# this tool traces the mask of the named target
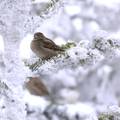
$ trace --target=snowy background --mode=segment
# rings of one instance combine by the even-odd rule
[[[99,120],[120,120],[120,76],[120,28],[120,0],[50,0],[25,0],[27,1],[19,0],[1,0],[0,7],[0,57],[0,120],[97,120],[99,117]],[[38,31],[44,33],[49,38],[53,40],[56,44],[61,45],[71,42],[75,43],[75,45],[66,50],[64,55],[60,55],[47,61],[38,60],[34,53],[30,49],[30,43],[33,38],[33,34]],[[27,76],[39,76],[47,87],[50,93],[50,98],[52,95],[53,101],[49,100],[44,96],[39,97],[30,94],[23,86]]]

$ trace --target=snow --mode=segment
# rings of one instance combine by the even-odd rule
[[[88,117],[89,119],[90,120],[97,120],[97,117],[95,112],[93,108],[90,106],[86,104],[82,103],[77,103],[73,105],[72,104],[70,105],[66,105],[67,107],[67,113],[70,117],[71,119],[73,115],[74,116],[77,114],[81,116],[81,119],[83,117],[84,118],[86,116],[90,116]]]
[[[34,108],[37,108],[35,107],[40,108],[41,112],[42,110],[43,112],[50,103],[49,101],[45,100],[45,98],[31,95],[28,91],[25,91],[24,98],[25,103],[29,105]]]
[[[54,41],[56,44],[61,46],[62,45],[66,44],[66,40],[65,42],[64,38],[60,37],[56,37],[54,40]]]
[[[69,103],[73,104],[77,102],[78,100],[79,102],[80,94],[75,90],[77,89],[73,90],[72,90],[68,88],[64,88],[57,93],[60,94],[61,99],[57,101],[59,101],[61,104],[65,103],[63,104],[68,103]],[[62,100],[63,98],[63,102]]]
[[[82,20],[78,18],[77,18],[73,20],[73,24],[77,30],[81,30],[83,26],[82,25]]]
[[[0,52],[2,52],[3,54],[4,50],[4,44],[2,36],[0,36]]]
[[[119,79],[120,71],[120,50],[119,11],[119,5],[120,1],[116,0],[107,1],[89,0],[79,2],[76,0],[67,2],[62,1],[58,2],[52,1],[51,9],[45,9],[48,1],[39,1],[35,0],[31,4],[30,0],[22,1],[12,0],[2,0],[0,4],[0,67],[0,89],[2,89],[0,92],[0,111],[4,114],[0,114],[0,119],[5,120],[11,119],[12,120],[23,120],[27,119],[29,120],[33,119],[38,120],[38,119],[47,120],[49,119],[56,120],[70,119],[74,120],[78,119],[87,120],[97,120],[97,114],[101,113],[105,111],[114,116],[119,117],[120,115],[120,107],[119,109],[120,99]],[[47,61],[43,61],[35,56],[30,49],[30,43],[33,38],[34,31],[40,31],[53,40],[56,44],[61,45],[66,43],[70,40],[75,42],[76,46],[72,47],[65,51],[65,54],[56,56]],[[30,94],[22,89],[27,76],[31,76],[36,74],[41,77],[50,91],[50,97],[53,97],[53,101],[47,100],[45,96],[38,97],[30,95]],[[41,2],[46,3],[41,12],[39,13],[35,13],[37,12],[32,5],[42,5]],[[27,68],[38,61],[37,68],[31,71]],[[26,104],[35,112],[26,115],[27,110],[25,104]],[[24,66],[23,61],[25,61],[28,67]]]
[[[70,15],[80,14],[79,13],[81,12],[81,8],[79,6],[73,5],[67,5],[65,8],[66,12]]]
[[[114,7],[116,7],[120,2],[119,0],[94,0],[96,4],[102,5],[113,8]]]
[[[21,59],[29,59],[31,54],[30,44],[33,38],[33,36],[29,34],[30,35],[28,35],[21,41],[20,48],[20,55]]]
[[[33,0],[34,3],[39,3],[44,2],[48,3],[50,1],[48,0]]]

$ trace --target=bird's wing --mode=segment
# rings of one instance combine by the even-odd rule
[[[34,84],[39,91],[40,89],[40,91],[44,93],[42,94],[49,94],[48,90],[44,83],[39,79],[38,81],[38,79],[34,79]]]
[[[44,45],[42,45],[46,48],[54,50],[63,51],[61,47],[55,44],[52,40],[48,39],[45,41],[44,40]]]

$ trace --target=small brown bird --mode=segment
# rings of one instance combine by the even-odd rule
[[[28,77],[29,81],[25,83],[25,86],[32,95],[40,96],[44,96],[49,95],[48,89],[47,88],[40,79],[41,78],[35,77]]]
[[[63,51],[64,51],[61,47],[57,45],[51,40],[43,35],[43,33],[39,32],[38,32],[34,34],[34,39],[32,41],[30,46],[33,52],[39,57],[43,59],[48,59],[54,56],[55,56]]]

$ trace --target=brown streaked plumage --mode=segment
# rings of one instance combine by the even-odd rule
[[[47,88],[44,84],[40,78],[36,77],[28,77],[29,81],[25,83],[25,86],[32,95],[40,96],[44,96],[49,95],[48,89]]]
[[[43,35],[43,33],[39,32],[38,32],[34,34],[34,39],[32,41],[30,46],[33,52],[39,57],[43,59],[48,59],[54,56],[55,56],[63,51],[64,51],[61,47],[57,45],[51,40]]]

